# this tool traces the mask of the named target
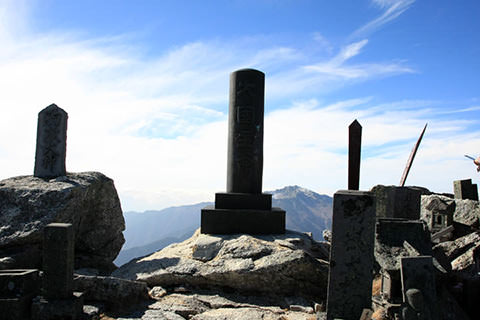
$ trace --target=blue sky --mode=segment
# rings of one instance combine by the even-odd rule
[[[37,112],[53,102],[69,112],[67,171],[101,171],[115,180],[124,210],[160,209],[168,206],[213,200],[213,192],[225,190],[228,89],[229,72],[249,66],[266,72],[264,174],[264,191],[295,184],[329,195],[347,186],[347,127],[356,118],[364,126],[360,189],[368,189],[377,184],[397,185],[410,152],[425,123],[429,125],[406,184],[424,186],[438,192],[452,192],[453,179],[479,179],[474,167],[462,154],[480,155],[479,99],[480,49],[480,2],[435,0],[295,1],[291,0],[223,1],[20,1],[0,0],[0,101],[2,107],[0,149],[1,179],[33,172]]]

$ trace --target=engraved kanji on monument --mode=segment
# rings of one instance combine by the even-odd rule
[[[361,145],[362,131],[362,127],[358,121],[354,120],[349,127],[349,146],[348,169],[348,190],[359,190],[360,169],[361,155]]]
[[[285,233],[285,211],[278,208],[272,208],[272,194],[262,194],[263,154],[264,110],[264,86],[265,76],[262,72],[252,69],[242,69],[231,73],[230,78],[228,147],[227,162],[227,193],[215,193],[215,206],[208,206],[201,211],[201,233],[226,234],[238,233],[263,234]]]
[[[68,115],[65,111],[54,104],[52,104],[40,112],[38,116],[37,135],[34,175],[36,177],[50,179],[66,175],[65,158],[66,160],[66,145],[67,123]]]
[[[374,258],[375,212],[375,199],[372,193],[363,191],[342,190],[336,192],[334,196],[332,226],[332,245],[330,255],[330,262],[327,301],[327,320],[341,318],[347,320],[356,320],[360,318],[363,310],[371,308],[372,282],[372,274]]]

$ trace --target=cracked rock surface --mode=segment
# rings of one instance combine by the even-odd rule
[[[158,286],[166,287],[187,285],[192,287],[227,288],[240,292],[273,293],[287,295],[308,297],[320,301],[325,298],[326,294],[328,271],[328,244],[316,242],[308,234],[290,231],[282,235],[251,236],[247,235],[211,235],[201,234],[198,229],[191,238],[181,243],[172,244],[162,250],[145,257],[129,262],[118,269],[111,275],[116,277],[145,282],[151,287]]]

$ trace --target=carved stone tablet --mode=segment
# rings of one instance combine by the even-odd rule
[[[232,73],[230,77],[229,118],[228,148],[227,171],[227,193],[243,193],[260,194],[262,190],[263,152],[264,96],[264,86],[265,76],[262,72],[252,69],[242,69]]]
[[[337,191],[334,196],[332,228],[332,245],[330,255],[330,263],[327,305],[327,319],[342,318],[348,320],[356,320],[361,317],[363,309],[371,308],[372,280],[372,274],[374,258],[375,212],[375,200],[370,192],[356,191]]]
[[[67,122],[68,116],[66,112],[54,104],[52,104],[40,112],[38,116],[37,136],[37,140],[35,161],[34,176],[49,179],[66,175],[65,158],[66,160],[66,142]]]

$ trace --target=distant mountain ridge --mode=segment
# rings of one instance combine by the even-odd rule
[[[124,235],[126,242],[115,262],[117,265],[121,265],[136,257],[143,256],[149,253],[159,250],[168,245],[175,242],[180,242],[190,237],[200,225],[200,213],[201,209],[213,203],[204,202],[198,204],[166,208],[160,211],[130,212],[124,213],[126,228]],[[286,229],[312,233],[315,240],[322,240],[322,230],[331,228],[332,210],[332,197],[325,195],[321,195],[310,190],[297,186],[289,186],[267,193],[272,193],[272,205],[286,210]]]

